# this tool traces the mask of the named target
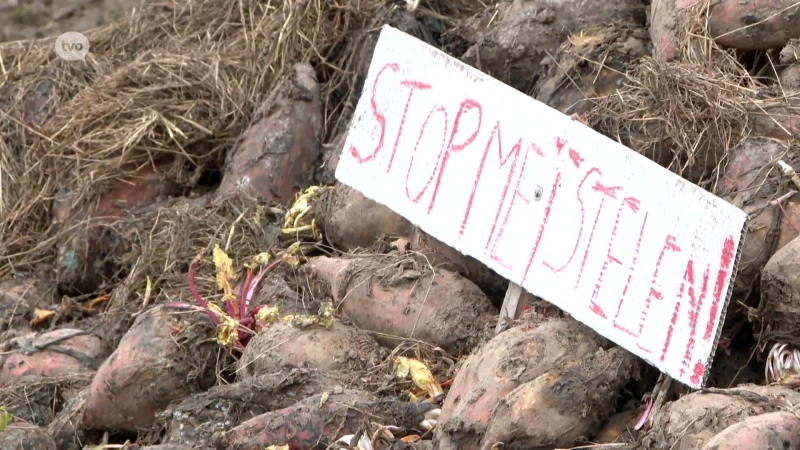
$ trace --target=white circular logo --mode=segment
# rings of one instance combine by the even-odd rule
[[[76,32],[67,32],[60,35],[56,40],[54,45],[54,49],[57,55],[64,60],[73,61],[79,60],[84,61],[89,51],[90,45],[88,39],[82,33]]]

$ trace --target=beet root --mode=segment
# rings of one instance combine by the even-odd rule
[[[779,205],[769,204],[782,194],[781,187],[782,183],[774,162],[784,159],[788,164],[788,146],[778,140],[755,138],[748,140],[733,150],[717,194],[750,215],[744,241],[741,247],[741,256],[734,285],[734,294],[746,294],[758,279],[766,263],[775,252],[797,237],[800,226],[800,198],[790,198]]]
[[[469,357],[458,373],[444,402],[434,438],[439,449],[464,449],[477,448],[485,433],[493,410],[501,399],[519,386],[536,378],[558,365],[581,361],[595,353],[607,341],[590,329],[577,321],[567,319],[547,321],[533,326],[526,324],[502,332]]]
[[[199,313],[172,315],[159,306],[138,316],[113,353],[102,365],[95,376],[89,389],[82,423],[84,427],[101,430],[142,430],[151,426],[157,413],[164,409],[169,403],[184,397],[201,388],[213,375],[213,368],[209,360],[214,353],[208,342],[210,331],[207,316]],[[200,333],[192,328],[200,328]]]
[[[266,101],[250,128],[246,131],[234,149],[227,154],[225,172],[218,193],[225,195],[239,192],[288,207],[296,194],[313,183],[314,163],[319,157],[322,128],[322,117],[319,85],[313,68],[307,63],[294,64],[292,79],[287,79],[277,92]]]
[[[633,0],[617,0],[601,2],[593,2],[582,0],[547,0],[534,2],[514,2],[502,3],[496,8],[491,6],[487,12],[469,20],[457,30],[459,37],[471,45],[459,59],[523,92],[530,92],[547,70],[549,55],[555,55],[563,41],[571,34],[576,34],[599,25],[637,21],[643,23],[646,11]]]
[[[325,257],[310,258],[306,268],[328,283],[335,302],[340,303],[343,313],[359,328],[376,333],[376,341],[382,345],[393,348],[405,339],[416,339],[444,349],[454,354],[460,351],[468,352],[479,341],[479,334],[496,319],[496,312],[490,302],[477,286],[457,274],[444,270],[429,271],[426,263],[414,258],[395,255],[387,255],[382,257],[341,259]]]
[[[332,189],[326,190],[315,209],[318,220],[321,224],[327,239],[336,247],[345,251],[351,251],[359,248],[369,248],[382,239],[389,241],[399,238],[409,239],[411,250],[424,254],[433,266],[457,272],[491,294],[504,294],[509,282],[475,258],[465,255],[422,231],[406,219],[385,206],[367,198],[357,191],[345,185],[338,184]]]
[[[772,412],[748,418],[727,428],[707,442],[702,450],[721,450],[725,449],[736,450],[752,450],[774,448],[800,448],[800,418],[793,414],[786,412]]]
[[[271,373],[282,367],[307,367],[337,371],[346,369],[359,370],[374,367],[383,360],[380,347],[374,339],[353,328],[335,320],[330,328],[317,327],[301,328],[289,324],[277,323],[265,328],[250,340],[238,363],[238,378],[243,379],[260,374]]]
[[[750,417],[777,411],[790,405],[796,405],[800,400],[800,393],[784,387],[772,386],[743,385],[732,389],[718,389],[707,392],[700,391],[685,395],[673,402],[667,403],[653,418],[653,425],[642,440],[642,448],[649,449],[672,448],[676,450],[687,450],[701,448],[715,436],[730,426]]]
[[[165,421],[166,434],[161,442],[165,444],[184,445],[196,448],[213,446],[213,433],[219,431],[219,424],[229,423],[234,426],[267,412],[287,408],[308,397],[332,391],[336,385],[326,372],[312,369],[282,369],[273,373],[255,376],[233,384],[216,386],[207,391],[190,397],[160,413],[159,418]]]
[[[84,331],[75,329],[61,329],[50,332],[44,333],[35,333],[13,339],[3,345],[4,350],[0,358],[0,387],[23,377],[52,377],[77,373],[91,373],[99,367],[105,352],[105,347],[99,338]]]
[[[4,431],[0,433],[0,448],[11,450],[57,450],[56,445],[52,438],[43,430],[36,426],[23,421],[15,420],[9,423]]]
[[[489,450],[495,443],[504,442],[504,449],[521,449],[563,447],[572,447],[577,440],[587,438],[597,433],[604,422],[614,413],[616,400],[621,390],[638,372],[638,358],[618,346],[608,350],[600,350],[582,363],[550,371],[519,387],[504,397],[493,411],[482,449]]]
[[[761,301],[758,312],[759,316],[764,323],[769,325],[769,329],[764,332],[764,340],[769,341],[778,341],[782,343],[790,343],[796,347],[800,346],[800,271],[800,236],[777,252],[769,261],[763,269],[761,283]]]

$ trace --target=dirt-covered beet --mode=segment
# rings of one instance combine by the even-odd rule
[[[789,0],[722,0],[713,3],[709,9],[708,22],[709,33],[719,44],[729,47],[745,50],[763,50],[782,47],[791,39],[800,37],[800,15],[798,11],[796,2]]]
[[[504,449],[528,449],[560,447],[569,448],[581,439],[586,439],[595,434],[603,424],[616,411],[616,400],[624,386],[638,373],[639,359],[619,346],[608,350],[599,349],[595,354],[578,364],[564,368],[556,368],[520,386],[501,399],[493,411],[482,449],[488,450],[498,442],[504,443]]]
[[[382,345],[393,348],[407,338],[416,339],[444,349],[453,354],[468,353],[479,340],[482,332],[496,322],[496,310],[486,296],[475,284],[455,273],[440,269],[431,272],[424,259],[393,254],[371,257],[359,257],[343,258],[317,257],[309,258],[307,269],[328,284],[334,301],[341,306],[341,310],[358,328],[375,333],[376,340]]]
[[[367,393],[353,390],[336,389],[332,392],[309,397],[289,407],[257,416],[224,433],[218,433],[215,442],[218,449],[241,450],[260,450],[271,445],[287,445],[292,449],[323,449],[344,435],[357,433],[368,429],[370,422],[389,424],[408,429],[416,428],[426,412],[436,405],[421,403],[407,403],[394,400],[379,400]]]
[[[734,293],[740,294],[748,292],[759,278],[762,268],[776,251],[786,245],[797,236],[800,229],[800,197],[794,196],[784,201],[779,205],[770,203],[785,192],[782,177],[775,161],[782,160],[788,164],[793,164],[788,145],[778,140],[763,138],[750,138],[732,150],[726,170],[715,193],[750,215],[744,241],[741,247],[741,256],[734,284]]]
[[[760,318],[770,328],[765,333],[767,339],[800,346],[800,236],[781,249],[771,258],[763,269],[761,283],[761,301],[758,312]]]
[[[14,337],[18,334],[26,334],[32,331],[30,327],[30,321],[33,317],[35,309],[46,309],[52,306],[56,301],[56,292],[55,285],[37,277],[20,274],[11,274],[0,280],[0,318],[2,322],[0,326],[0,332],[6,332],[7,337]]]
[[[257,375],[272,373],[284,367],[305,367],[337,371],[342,370],[363,370],[377,366],[387,355],[373,338],[351,326],[346,325],[336,319],[330,328],[314,326],[305,329],[288,324],[276,323],[264,329],[251,339],[237,364],[237,379],[244,379]]]
[[[715,436],[704,445],[703,450],[719,450],[728,449],[735,450],[758,449],[787,449],[800,447],[800,418],[790,412],[782,411],[750,417],[730,426]]]
[[[369,248],[382,238],[386,243],[401,237],[409,240],[411,250],[424,254],[433,266],[457,272],[476,284],[490,294],[503,294],[509,282],[475,258],[463,254],[419,229],[406,219],[386,206],[369,199],[356,190],[345,185],[338,184],[332,189],[325,190],[315,208],[315,215],[318,219],[327,238],[336,247],[344,251],[350,251],[360,248]]]
[[[164,444],[187,445],[196,448],[213,446],[213,433],[230,428],[261,414],[290,407],[303,399],[326,392],[331,392],[337,384],[326,371],[311,369],[282,369],[269,374],[255,376],[233,384],[216,386],[207,391],[187,398],[173,405],[159,414],[159,430],[164,429],[165,433],[160,442]]]
[[[116,350],[101,366],[94,378],[87,395],[82,424],[86,428],[104,430],[147,430],[152,424],[156,415],[172,402],[210,385],[213,381],[213,342],[209,339],[212,334],[207,316],[201,313],[173,313],[168,309],[158,307],[142,313],[123,337]]]
[[[23,421],[15,420],[7,425],[6,429],[0,433],[0,448],[11,450],[56,450],[57,448],[54,441],[45,431],[38,427],[29,423]]]
[[[636,22],[644,24],[645,10],[637,0],[615,0],[600,2],[581,0],[546,0],[533,2],[504,2],[469,20],[455,31],[458,37],[471,45],[462,55],[456,54],[461,60],[523,92],[531,92],[553,63],[552,57],[567,37],[601,25]]]
[[[627,25],[615,23],[594,28],[572,36],[563,44],[557,53],[557,63],[551,66],[548,75],[538,84],[538,100],[566,114],[575,114],[579,117],[593,106],[593,102],[602,101],[602,98],[614,94],[621,86],[628,68],[647,55],[647,31],[633,23]],[[598,66],[595,62],[603,60],[603,64]]]
[[[2,354],[0,354],[0,387],[24,377],[54,377],[76,373],[89,373],[97,370],[106,354],[106,349],[100,338],[83,330],[65,328],[45,333],[34,333],[16,338],[2,344]]]
[[[470,356],[459,371],[444,402],[434,437],[437,447],[441,449],[477,449],[486,431],[492,412],[500,400],[519,386],[532,380],[556,367],[575,364],[592,355],[602,346],[606,345],[607,341],[585,325],[571,319],[562,319],[533,324],[527,323],[502,332]]]
[[[667,404],[653,418],[653,426],[642,439],[642,449],[656,449],[671,448],[675,450],[692,450],[702,448],[711,439],[726,428],[746,418],[766,413],[775,412],[800,402],[800,393],[787,388],[775,386],[742,385],[736,388],[694,392]]]
[[[104,282],[113,281],[120,270],[117,259],[130,250],[130,242],[117,230],[110,226],[115,224],[134,210],[154,204],[178,193],[177,185],[165,174],[166,167],[154,168],[148,165],[139,170],[136,175],[119,181],[116,186],[102,196],[96,205],[79,205],[73,209],[66,206],[72,197],[67,195],[61,198],[61,207],[53,207],[58,211],[57,215],[66,227],[76,227],[58,244],[56,266],[59,293],[69,295],[90,294],[100,288]]]
[[[227,154],[223,179],[218,192],[225,195],[242,191],[251,196],[286,206],[291,203],[297,193],[312,184],[315,164],[319,156],[322,127],[322,115],[319,85],[313,68],[307,62],[293,65],[293,73],[261,107],[253,124],[241,137],[235,148]]]

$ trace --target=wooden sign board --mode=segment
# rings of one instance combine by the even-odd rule
[[[436,238],[483,263],[531,293],[545,299],[674,378],[696,389],[703,386],[713,357],[730,294],[747,216],[744,212],[620,144],[409,35],[387,26],[383,27],[336,172],[336,179],[399,213]]]

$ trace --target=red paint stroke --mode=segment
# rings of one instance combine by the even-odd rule
[[[386,174],[390,172],[393,162],[407,117],[409,108],[415,91],[418,90],[428,90],[432,89],[431,85],[419,81],[405,80],[401,82],[401,85],[411,88],[407,99],[396,139],[394,144],[389,163],[386,170]]]
[[[383,146],[385,135],[386,117],[378,111],[375,99],[377,91],[377,84],[383,74],[387,69],[391,69],[395,72],[399,72],[399,65],[396,63],[388,63],[380,70],[373,84],[372,94],[370,102],[373,114],[378,123],[380,124],[381,130],[379,141],[372,154],[365,157],[360,154],[355,146],[351,144],[350,151],[351,155],[356,158],[359,164],[363,164],[375,158]]]
[[[549,219],[553,204],[561,178],[561,172],[558,172],[554,181],[545,211],[544,218],[534,245],[532,249],[530,257],[520,285],[524,284],[527,278],[531,266],[536,255]]]
[[[733,236],[729,236],[725,241],[722,252],[720,266],[714,291],[710,314],[703,339],[706,340],[710,339],[717,317],[719,305],[727,276],[734,256],[734,241]]]
[[[604,319],[608,317],[604,311],[596,302],[602,283],[603,277],[610,263],[622,265],[620,260],[612,255],[612,249],[618,230],[621,215],[625,206],[628,206],[635,214],[638,210],[638,199],[631,197],[626,197],[620,204],[609,241],[606,258],[599,274],[590,302],[590,310]]]
[[[489,153],[490,148],[496,137],[498,146],[498,153],[501,170],[507,163],[514,156],[506,181],[502,191],[500,202],[498,206],[493,227],[486,245],[487,250],[495,229],[500,213],[505,201],[512,178],[514,174],[521,148],[522,139],[520,139],[504,157],[503,155],[502,140],[499,120],[493,129],[481,160],[479,164],[478,170],[468,202],[464,218],[461,225],[459,234],[463,236],[471,212],[478,185],[482,176],[485,163]]]
[[[442,180],[442,178],[446,170],[449,159],[451,155],[459,152],[470,145],[475,139],[479,133],[482,122],[482,106],[477,101],[470,99],[465,99],[461,104],[455,120],[454,125],[446,151],[441,162],[441,167],[427,211],[428,215],[432,210],[436,200]],[[462,115],[470,109],[477,109],[479,116],[477,127],[467,140],[463,143],[454,145],[453,142],[458,131]]]
[[[407,196],[413,203],[417,204],[430,185],[435,175],[438,168],[438,159],[436,165],[428,180],[423,188],[416,196],[412,196],[409,190],[408,182],[414,165],[414,159],[421,140],[429,121],[434,113],[441,112],[444,116],[444,131],[442,141],[442,145],[440,148],[440,155],[445,144],[446,134],[448,126],[448,117],[446,109],[441,105],[436,105],[429,113],[421,128],[419,136],[412,152],[412,155],[407,174],[405,186]]]
[[[592,229],[590,233],[587,245],[574,288],[577,289],[581,280],[592,244],[595,231],[599,222],[599,218],[603,210],[605,199],[609,197],[616,199],[616,191],[617,191],[623,188],[620,186],[609,187],[601,185],[599,182],[596,182],[592,189],[596,192],[600,192],[604,194],[601,200]]]
[[[584,160],[578,152],[571,148],[569,148],[569,156],[576,168],[580,169],[580,164],[585,161]]]
[[[701,382],[705,371],[705,367],[704,363],[698,360],[695,365],[693,370],[693,374],[691,378],[690,377],[691,382],[697,385]]]
[[[623,290],[622,296],[619,302],[617,311],[613,323],[614,327],[628,334],[633,337],[639,337],[634,332],[624,327],[617,321],[619,317],[633,274],[635,270],[643,236],[644,231],[649,213],[649,210],[645,215],[637,242],[633,259],[630,270],[630,272]],[[638,209],[638,202],[637,207]]]
[[[561,151],[564,147],[566,145],[567,141],[566,139],[560,137],[556,137],[555,139],[557,151],[557,154],[560,155]]]
[[[690,332],[682,363],[683,367],[688,368],[689,363],[694,346],[699,316],[707,290],[710,276],[710,268],[708,265],[704,271],[702,285],[700,291],[700,295],[698,300],[695,292],[693,274],[691,273],[689,293],[690,303],[690,307],[688,313]],[[681,376],[685,371],[681,369]],[[690,264],[693,262],[690,259]],[[687,268],[687,271],[691,269]]]
[[[659,269],[666,251],[680,252],[681,250],[675,242],[675,238],[671,235],[667,235],[666,241],[660,253],[651,282],[654,287],[657,280]],[[663,300],[663,295],[653,287],[651,287],[650,292],[645,302],[645,306],[642,311],[638,333],[639,337],[642,334],[649,309],[653,300]],[[637,346],[642,350],[649,353],[651,351],[643,347],[637,343]]]
[[[558,268],[554,268],[552,265],[545,261],[542,263],[548,268],[555,273],[558,273],[562,271],[570,264],[576,253],[581,239],[584,226],[586,212],[584,203],[580,193],[584,184],[592,174],[602,175],[601,171],[597,168],[593,168],[587,172],[587,173],[581,182],[578,187],[576,196],[580,205],[581,211],[581,220],[578,235],[573,248],[572,252],[566,262]]]
[[[493,245],[489,257],[508,270],[512,269],[511,265],[504,262],[497,256],[496,251],[501,240],[517,197],[521,198],[527,205],[530,202],[521,194],[520,187],[526,166],[528,153],[526,153],[523,159],[523,163],[520,172],[510,204]],[[490,234],[490,241],[495,229],[497,217],[496,216],[495,223],[492,228],[492,234]],[[505,197],[505,192],[502,200],[504,203]],[[489,243],[487,241],[487,249]]]

